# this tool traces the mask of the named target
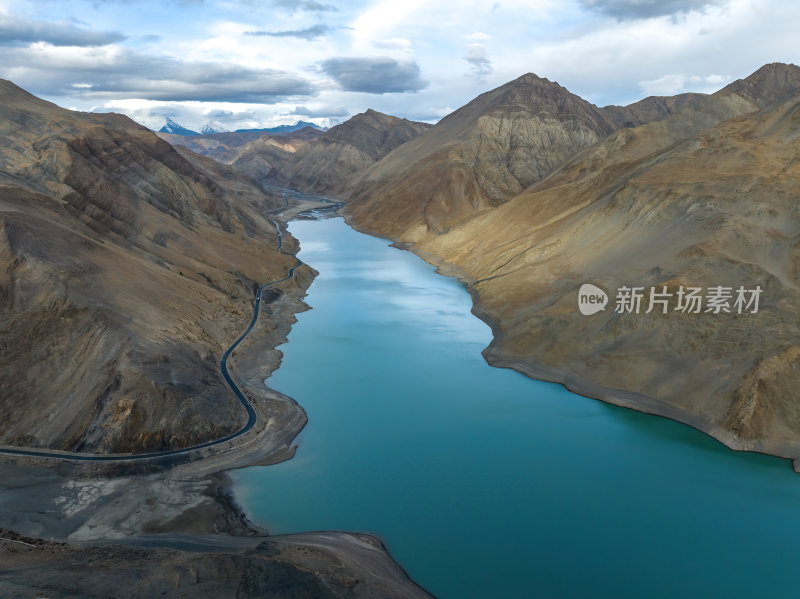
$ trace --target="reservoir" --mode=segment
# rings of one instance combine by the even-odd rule
[[[318,530],[347,530],[377,534],[413,579],[441,599],[546,597],[551,598],[798,597],[800,586],[795,573],[800,539],[800,478],[785,460],[734,452],[689,427],[575,395],[559,385],[535,381],[513,371],[488,367],[480,352],[491,340],[490,328],[470,313],[471,299],[461,282],[435,274],[434,268],[412,254],[388,246],[388,241],[357,233],[340,218],[292,222],[289,229],[301,242],[300,258],[319,272],[305,301],[313,308],[301,314],[281,350],[285,358],[267,385],[295,399],[307,411],[310,422],[298,438],[297,456],[283,464],[232,471],[236,498],[251,518],[274,534]]]

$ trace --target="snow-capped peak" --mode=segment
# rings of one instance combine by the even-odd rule
[[[195,131],[191,130],[184,127],[167,116],[165,125],[158,132],[167,133],[181,135],[194,135],[192,136],[200,135]]]
[[[224,127],[219,123],[214,121],[210,121],[202,126],[201,134],[206,135],[218,133],[226,133],[230,131]]]

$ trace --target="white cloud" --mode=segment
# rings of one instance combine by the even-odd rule
[[[730,82],[733,78],[730,76],[724,76],[713,74],[704,77],[704,82],[710,85],[718,86]]]
[[[533,71],[556,81],[597,104],[628,103],[641,99],[643,88],[650,92],[675,90],[714,91],[730,79],[747,76],[767,62],[800,62],[800,47],[794,42],[800,23],[800,3],[793,3],[793,8],[780,0],[734,0],[723,7],[708,7],[705,12],[691,12],[677,20],[667,16],[639,20],[615,20],[589,21],[571,33],[533,46],[524,56]],[[518,69],[506,69],[507,64],[518,65],[508,47],[501,51],[493,42],[493,61],[503,78],[510,79]],[[691,76],[699,76],[700,80],[691,80]]]
[[[800,62],[796,31],[800,30],[800,3],[783,0],[728,0],[722,3],[699,0],[665,0],[665,4],[627,0],[502,0],[462,0],[457,9],[441,0],[362,0],[356,4],[330,0],[281,0],[265,12],[257,1],[206,0],[189,5],[176,0],[58,1],[0,0],[0,5],[32,22],[73,24],[81,32],[118,32],[126,38],[103,46],[79,48],[17,41],[0,49],[0,75],[52,100],[84,109],[109,100],[122,101],[140,93],[156,102],[156,106],[115,108],[146,118],[161,118],[153,111],[172,111],[189,126],[201,126],[207,112],[232,111],[225,126],[272,124],[292,117],[298,105],[325,119],[325,110],[361,112],[368,108],[421,120],[431,120],[528,71],[553,79],[596,104],[629,103],[646,95],[715,90],[734,78],[748,75],[766,62]],[[283,72],[287,84],[282,91],[308,92],[305,98],[262,93],[263,104],[236,92],[259,86],[269,92],[267,72]],[[386,61],[381,65],[338,62],[326,74],[319,66],[332,58],[365,59],[378,56]],[[416,90],[414,94],[373,93],[381,89]],[[279,32],[281,36],[244,34],[248,31]],[[368,79],[376,72],[387,87]],[[360,65],[370,72],[357,78]],[[330,5],[338,10],[309,10]]]
[[[357,17],[351,25],[355,49],[364,50],[374,42],[383,39],[389,39],[393,37],[392,30],[402,23],[419,9],[426,4],[425,0],[384,0]]]
[[[659,96],[668,95],[674,95],[680,93],[687,92],[712,93],[733,80],[732,76],[722,76],[714,74],[703,76],[681,74],[668,74],[654,80],[648,81],[643,81],[638,84],[642,92],[646,96],[655,95]]]
[[[371,44],[377,48],[410,52],[413,48],[413,45],[411,41],[405,38],[394,37],[386,39],[374,40]]]
[[[471,74],[480,81],[483,80],[494,71],[491,60],[490,60],[485,46],[480,43],[473,43],[468,45],[468,54],[464,59],[470,64],[471,70]]]
[[[579,0],[585,8],[623,20],[630,19],[642,19],[705,10],[708,6],[724,4],[725,0]]]
[[[265,128],[296,121],[299,114],[293,104],[281,103],[272,105],[193,102],[167,102],[134,99],[130,100],[112,100],[97,108],[92,112],[120,112],[129,116],[138,122],[152,129],[159,129],[168,117],[191,129],[198,130],[211,119],[218,121],[226,128],[232,130],[243,128]],[[324,126],[330,122],[330,118],[321,112],[317,114],[303,116],[303,119]]]
[[[73,23],[65,21],[47,21],[30,19],[11,13],[0,13],[0,45],[16,45],[42,42],[55,46],[70,46],[91,47],[107,45],[125,40],[126,36],[118,32],[105,32],[76,27]]]
[[[673,95],[685,90],[684,84],[688,78],[682,74],[668,74],[651,81],[643,81],[638,84],[642,91],[646,96],[655,95]]]
[[[308,80],[297,75],[273,69],[246,67],[229,62],[180,60],[169,56],[139,52],[116,46],[103,46],[98,48],[72,47],[61,48],[38,43],[26,48],[0,46],[0,65],[11,65],[9,74],[0,66],[0,73],[25,87],[37,87],[50,95],[65,96],[71,95],[88,99],[114,99],[137,98],[172,101],[184,100],[246,102],[260,101],[265,102],[274,101],[284,97],[313,95],[316,91]]]

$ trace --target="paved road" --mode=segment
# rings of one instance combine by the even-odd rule
[[[257,414],[253,406],[230,375],[228,368],[228,360],[231,354],[241,343],[253,329],[258,319],[263,290],[278,283],[291,279],[296,269],[304,263],[298,259],[298,264],[292,267],[286,277],[272,281],[260,286],[256,293],[256,299],[252,318],[249,325],[245,331],[224,353],[220,362],[220,369],[224,379],[247,412],[248,420],[242,429],[225,437],[185,448],[140,454],[124,454],[102,455],[72,452],[4,447],[0,449],[0,454],[51,458],[84,461],[106,462],[139,460],[178,455],[226,443],[244,434],[253,428],[257,421]]]
[[[95,462],[121,462],[174,456],[227,443],[251,430],[257,422],[257,414],[253,406],[230,375],[228,368],[229,357],[253,329],[257,323],[262,296],[264,289],[292,278],[296,269],[305,263],[298,259],[297,264],[290,269],[287,276],[261,285],[257,290],[252,319],[244,332],[224,353],[220,362],[220,371],[227,384],[246,410],[249,419],[242,429],[225,437],[185,448],[140,454],[108,454],[104,455],[25,448],[0,447],[0,454]],[[287,208],[289,195],[296,199],[305,199],[327,203],[334,209],[342,205],[338,202],[317,196],[310,196],[290,189],[280,189]],[[278,250],[282,249],[283,244],[282,233],[278,222],[273,221],[278,233]]]

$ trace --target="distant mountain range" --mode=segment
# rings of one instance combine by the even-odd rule
[[[218,123],[212,122],[206,123],[203,127],[200,132],[187,128],[168,117],[165,123],[157,132],[186,136],[194,136],[211,135],[230,132]],[[285,135],[308,127],[322,131],[327,130],[313,123],[300,120],[292,125],[285,124],[270,128],[238,129],[233,133],[260,133],[266,135]]]
[[[263,137],[244,146],[232,163],[237,168],[263,184],[294,188],[315,193],[336,193],[352,175],[373,164],[392,151],[425,132],[431,125],[391,116],[369,109],[334,127],[294,150],[276,148],[275,140]]]
[[[235,132],[260,132],[266,134],[279,135],[291,133],[302,129],[308,127],[322,131],[326,131],[327,129],[310,122],[300,120],[292,125],[280,125],[272,128],[256,129],[239,129]]]
[[[326,133],[318,128],[304,127],[290,132],[285,130],[280,133],[265,134],[262,130],[223,132],[213,133],[202,135],[183,135],[158,131],[157,135],[171,144],[184,147],[196,153],[213,159],[226,164],[230,164],[235,160],[248,144],[260,140],[262,146],[268,146],[283,155],[290,155],[306,143]]]

